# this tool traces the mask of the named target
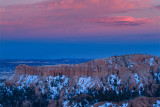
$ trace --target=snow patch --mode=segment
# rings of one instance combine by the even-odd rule
[[[72,105],[68,107],[82,107],[81,101],[80,103],[74,102],[71,104]]]
[[[153,107],[160,107],[160,100],[157,100],[155,104],[153,104]]]
[[[38,84],[39,90],[40,88],[43,95],[45,92],[45,87],[42,81],[39,80],[38,82],[39,86]]]
[[[5,83],[0,83],[0,86],[5,86]]]
[[[160,82],[160,73],[156,73],[154,74],[155,78],[155,82],[157,78]]]
[[[144,90],[142,82],[139,86],[139,95],[141,95]]]
[[[115,66],[115,69],[119,68],[118,67],[117,63]]]
[[[115,74],[112,74],[108,76],[108,82],[110,86],[114,91],[115,89],[118,94],[117,87],[118,89],[118,85],[120,85],[121,79],[120,79],[115,75],[117,74],[113,75]]]
[[[55,76],[50,76],[46,78],[46,80],[48,83],[49,91],[51,94],[51,98],[53,99],[58,96],[60,92],[65,85],[67,85],[68,81],[69,83],[69,78],[64,76],[64,75],[61,76],[59,75],[57,76],[53,77]]]
[[[98,107],[107,107],[112,106],[112,103],[108,103],[108,102],[104,104]]]
[[[17,82],[19,85],[21,81],[22,81],[24,77],[24,75],[21,75],[19,81],[17,81]]]
[[[69,102],[69,100],[67,100],[63,102],[63,107],[67,107],[67,105]]]
[[[19,80],[20,81],[16,82],[21,85],[17,87],[20,89],[25,86],[28,86],[32,83],[37,81],[39,76],[37,75],[21,75]],[[20,84],[20,83],[21,83],[22,84]]]
[[[112,64],[112,60],[110,59],[107,61],[111,64]]]
[[[127,107],[128,105],[128,103],[124,103],[120,106],[118,106],[118,105],[106,102],[105,104],[98,106],[99,107]]]
[[[87,92],[87,88],[91,88],[95,85],[95,81],[93,81],[91,77],[80,77],[78,81],[77,85],[80,86],[78,90],[77,89],[78,93],[83,92],[81,93],[86,93]]]
[[[127,107],[128,105],[128,103],[123,103],[122,106],[119,107]]]
[[[109,66],[110,70],[112,66],[110,64]]]
[[[137,73],[136,74],[135,72],[134,77],[137,85],[139,82],[139,77]]]
[[[129,64],[128,68],[129,68],[133,67],[133,63],[129,58]]]
[[[150,66],[154,65],[153,64],[154,58],[150,58]]]
[[[98,84],[99,88],[102,87],[103,87],[104,92],[106,89],[102,82],[99,80],[99,79],[98,77],[97,82],[99,85]]]

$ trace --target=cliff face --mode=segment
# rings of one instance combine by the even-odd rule
[[[46,66],[42,66],[36,67],[38,66],[32,67],[34,66],[21,65],[17,66],[15,70],[15,73],[19,75],[25,74],[32,75],[48,76],[53,75],[58,75],[61,73],[62,75],[71,76],[84,76],[82,75],[91,76],[104,76],[104,74],[110,74],[119,71],[119,73],[130,72],[140,72],[138,73],[145,72],[149,72],[151,71],[155,73],[155,72],[159,70],[160,60],[160,58],[156,56],[148,55],[127,55],[125,56],[116,56],[102,59],[98,59],[94,60],[84,63],[80,64],[68,65],[62,65]]]
[[[155,89],[160,86],[159,85],[158,81],[160,81],[160,58],[156,56],[150,55],[127,55],[123,56],[115,56],[107,58],[100,59],[96,59],[85,63],[70,65],[65,65],[43,66],[38,66],[32,67],[34,66],[21,65],[17,66],[15,70],[15,74],[8,80],[8,83],[12,84],[14,83],[20,88],[38,83],[37,87],[41,88],[41,93],[47,92],[49,91],[52,95],[52,99],[54,99],[58,94],[62,100],[64,96],[69,96],[70,94],[74,94],[76,95],[82,93],[88,93],[88,89],[92,89],[94,88],[98,90],[100,89],[107,90],[113,90],[117,92],[117,95],[120,91],[123,92],[124,88],[133,91],[137,90],[139,93],[139,95],[141,95],[145,89],[147,93],[151,96],[152,96],[155,91]],[[47,84],[49,88],[47,89],[45,88],[45,84]],[[149,88],[148,87],[152,85],[152,86],[153,87]]]
[[[85,76],[86,77],[90,76],[93,78],[105,78],[112,74],[117,76],[117,77],[121,79],[121,84],[123,84],[123,82],[129,82],[131,83],[127,85],[139,83],[149,84],[147,83],[152,83],[154,82],[153,77],[154,76],[160,71],[160,58],[156,56],[148,55],[128,55],[124,56],[116,56],[102,59],[98,59],[90,61],[85,63],[72,65],[62,65],[46,66],[32,67],[34,66],[21,65],[17,66],[15,70],[15,74],[16,76],[25,75],[38,75],[43,77],[52,76],[56,76],[60,74],[66,76],[75,77],[81,77]]]

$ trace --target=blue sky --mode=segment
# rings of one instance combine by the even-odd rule
[[[0,59],[48,59],[67,58],[103,58],[116,55],[133,54],[148,54],[160,56],[160,43],[158,42],[149,42],[151,43],[145,42],[119,42],[107,42],[109,41],[103,42],[91,42],[93,41],[87,42],[66,42],[38,41],[4,41],[0,42]]]

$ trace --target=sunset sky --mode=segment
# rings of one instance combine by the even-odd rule
[[[0,0],[0,58],[3,59],[44,59],[67,58],[100,58],[117,55],[128,54],[151,54],[160,56],[160,0]]]

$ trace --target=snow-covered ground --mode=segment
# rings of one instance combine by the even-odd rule
[[[28,86],[34,82],[37,82],[38,81],[38,77],[40,76],[37,75],[21,75],[19,81],[18,79],[17,84],[19,84],[21,85],[17,87],[20,89],[25,86],[27,87]]]
[[[77,84],[79,88],[77,91],[78,93],[82,92],[80,93],[87,93],[88,89],[88,88],[92,88],[95,84],[95,81],[90,77],[80,77],[77,82]]]
[[[153,107],[160,107],[160,100],[157,100],[155,104],[153,104]]]
[[[119,84],[120,86],[121,79],[118,78],[116,74],[112,74],[108,76],[108,82],[110,87],[111,87],[114,91],[115,89],[118,94],[117,88]]]
[[[150,58],[150,66],[152,66],[154,61],[154,58]]]
[[[155,82],[157,78],[160,82],[160,72],[159,74],[158,72],[154,74],[155,78]]]
[[[119,68],[118,67],[117,63],[115,66],[115,69]]]
[[[58,96],[63,87],[68,83],[69,79],[67,76],[66,78],[63,74],[62,76],[58,75],[59,76],[49,76],[44,79],[46,80],[49,91],[52,98],[53,99],[57,96]],[[35,83],[35,84],[37,83],[39,84],[38,88],[39,87],[42,93],[44,93],[45,89],[45,83],[41,81],[38,75],[21,75],[19,78],[19,79],[16,83],[21,85],[17,87],[20,89],[22,89],[24,87],[28,87],[30,84]]]
[[[133,63],[129,58],[129,64],[128,68],[129,68],[133,67]]]
[[[124,103],[120,106],[118,106],[118,105],[107,102],[108,103],[106,103],[102,105],[97,107],[127,107],[128,105],[128,103]]]
[[[139,86],[139,94],[141,97],[141,95],[144,90],[144,89],[142,82]]]
[[[67,107],[67,104],[71,101],[67,100],[63,102],[63,107]]]
[[[139,82],[139,77],[137,73],[136,74],[135,72],[134,77],[137,85]]]
[[[58,96],[64,86],[69,82],[69,78],[64,76],[65,75],[60,76],[61,75],[56,76],[55,77],[53,76],[46,77],[48,78],[46,79],[48,83],[49,90],[51,94],[51,98],[53,99],[57,96]]]

